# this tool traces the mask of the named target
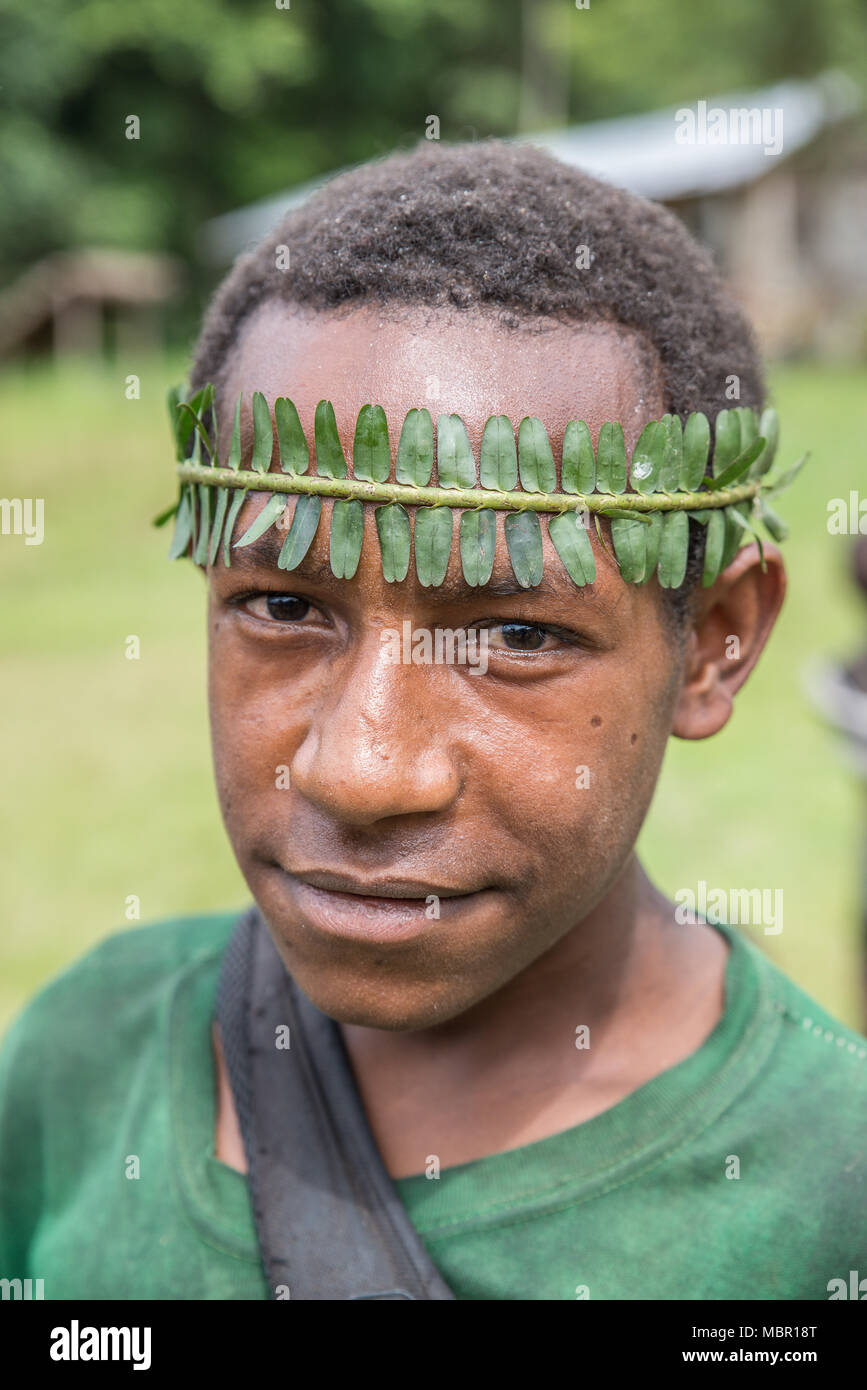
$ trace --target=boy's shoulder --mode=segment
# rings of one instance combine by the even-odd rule
[[[3,1049],[30,1047],[37,1041],[67,1036],[81,1039],[86,1032],[116,1032],[145,1021],[171,990],[179,977],[196,965],[220,959],[240,912],[234,911],[168,919],[113,932],[50,978],[26,1004],[12,1022],[3,1041]]]
[[[850,1103],[858,1096],[867,1101],[867,1037],[840,1021],[800,986],[749,939],[740,937],[755,963],[766,1010],[775,1011],[780,1017],[779,1049],[776,1070],[782,1069],[808,1086],[814,1083],[826,1109],[842,1119],[836,1103],[845,1099],[850,1117],[856,1122]],[[863,1128],[864,1119],[861,1111],[856,1123]]]

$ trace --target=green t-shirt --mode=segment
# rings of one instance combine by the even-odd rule
[[[828,1281],[867,1271],[867,1041],[832,1019],[732,928],[722,927],[729,942],[724,1015],[699,1050],[586,1123],[508,1152],[395,1182],[398,1192],[441,1274],[459,1299],[828,1299]],[[214,1158],[215,1082],[210,1035],[220,963],[236,914],[173,921],[114,934],[47,985],[14,1022],[0,1054],[0,1278],[42,1279],[45,1299],[264,1299],[269,1295],[260,1266],[246,1178]]]

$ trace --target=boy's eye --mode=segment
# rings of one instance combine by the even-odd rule
[[[270,618],[279,622],[298,622],[305,618],[311,610],[311,605],[308,600],[297,595],[280,593],[269,593],[251,596],[242,604],[253,616],[261,618]]]
[[[270,616],[280,621],[297,621],[306,616],[310,609],[310,602],[296,595],[278,594],[269,594],[267,598],[267,608]]]
[[[557,645],[556,640],[544,626],[529,623],[513,621],[489,626],[488,631],[488,645],[494,649],[528,652],[540,650],[547,645],[549,650]]]

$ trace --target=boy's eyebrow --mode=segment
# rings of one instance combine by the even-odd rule
[[[533,597],[561,600],[565,597],[567,583],[569,601],[577,597],[599,601],[601,612],[610,607],[595,585],[576,587],[564,579],[563,584],[551,582],[545,573],[540,584],[529,588],[520,585],[513,575],[508,573],[491,579],[485,586],[474,586],[467,584],[461,573],[446,576],[441,584],[426,589],[424,596],[432,602],[453,603],[483,597]],[[275,567],[286,535],[271,529],[249,546],[232,550],[232,569],[249,572]],[[348,582],[335,577],[328,562],[308,555],[294,571],[277,571],[289,579],[293,574],[307,582],[331,587]]]
[[[285,538],[285,532],[275,530],[273,526],[261,537],[248,546],[240,548],[231,547],[231,568],[250,570],[276,566]]]
[[[448,575],[440,585],[433,587],[426,591],[427,596],[433,601],[454,602],[486,595],[493,597],[509,597],[535,595],[546,598],[557,598],[562,596],[558,586],[549,582],[544,575],[540,584],[528,588],[519,584],[513,575],[506,574],[499,577],[492,577],[487,584],[480,586],[468,585],[460,574],[453,577]]]

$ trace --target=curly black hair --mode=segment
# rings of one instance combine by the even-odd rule
[[[263,302],[274,299],[325,310],[363,300],[390,306],[421,304],[465,309],[498,308],[504,326],[521,327],[541,315],[571,322],[612,322],[640,331],[659,357],[668,410],[683,416],[700,409],[712,422],[726,404],[726,382],[738,377],[738,404],[760,409],[765,402],[762,373],[752,331],[727,291],[709,255],[692,238],[681,221],[664,207],[605,183],[531,145],[493,139],[453,145],[423,140],[413,149],[376,160],[331,179],[302,206],[289,212],[252,252],[241,255],[211,301],[194,354],[191,384],[219,383],[243,322]],[[691,520],[690,557],[683,586],[667,593],[678,619],[686,615],[688,596],[701,573],[705,529]],[[576,272],[576,250],[585,245],[593,255],[589,265]],[[277,247],[290,248],[290,269],[279,269]]]

